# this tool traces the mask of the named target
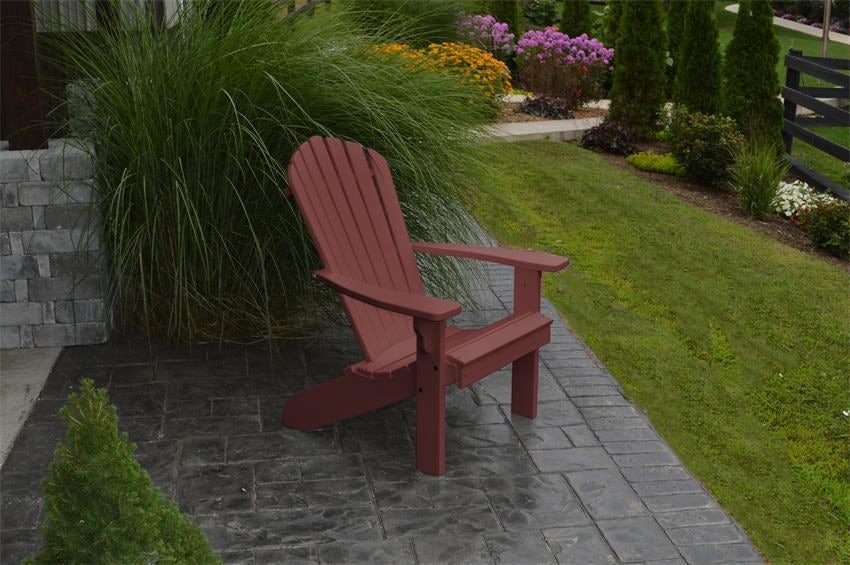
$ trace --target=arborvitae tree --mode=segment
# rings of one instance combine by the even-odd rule
[[[43,484],[46,519],[41,531],[45,544],[32,561],[37,564],[74,563],[219,563],[201,530],[181,514],[175,503],[165,498],[134,458],[135,445],[128,443],[126,434],[118,432],[116,408],[109,403],[105,389],[96,389],[92,381],[85,379],[80,394],[72,394],[60,412],[68,422],[67,443],[59,445],[48,475]]]
[[[610,94],[611,102],[609,116],[632,127],[638,135],[650,135],[655,131],[658,114],[665,101],[665,69],[666,39],[662,25],[663,12],[660,0],[625,1],[622,6],[623,14],[620,22],[616,45],[613,84]]]
[[[689,0],[671,0],[667,10],[667,23],[668,55],[672,60],[672,65],[667,65],[668,89],[668,96],[672,97],[672,94],[676,71],[680,61],[679,48],[684,27],[686,14]]]
[[[616,43],[623,11],[623,6],[624,0],[608,0],[604,19],[603,34],[605,37],[601,38],[607,47],[616,49]]]
[[[560,26],[561,31],[571,37],[577,37],[584,33],[590,34],[591,28],[591,24],[590,20],[591,12],[590,0],[564,0]]]
[[[510,32],[514,33],[518,39],[521,33],[520,26],[520,12],[518,0],[491,0],[491,6],[490,13],[495,17],[496,21],[508,24]]]
[[[714,10],[714,0],[692,0],[688,5],[683,33],[679,50],[680,63],[676,72],[673,94],[673,102],[687,106],[690,110],[713,115],[718,109],[720,90],[720,80],[721,57],[718,44],[718,33]]]
[[[745,0],[740,3],[732,38],[727,47],[723,69],[723,95],[721,101],[721,112],[735,119],[744,134],[751,138],[762,138],[781,146],[782,106],[778,98],[780,87],[776,69],[779,58],[779,43],[774,34],[771,7],[769,0]]]

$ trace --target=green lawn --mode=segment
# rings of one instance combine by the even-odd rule
[[[473,210],[485,227],[503,243],[570,255],[574,264],[563,275],[546,278],[545,294],[594,350],[693,473],[701,479],[771,561],[802,563],[850,562],[850,420],[841,413],[850,407],[850,274],[820,260],[681,201],[668,192],[611,165],[598,156],[567,143],[531,142],[481,147],[488,171],[482,172]]]
[[[812,36],[783,28],[774,26],[775,34],[780,44],[780,60],[777,66],[777,71],[780,81],[784,84],[785,78],[784,55],[792,48],[802,51],[804,55],[819,56],[821,42],[820,37]],[[727,1],[717,2],[717,20],[719,31],[719,42],[723,50],[731,39],[736,15],[725,10],[725,6],[736,2]],[[829,46],[828,55],[832,57],[850,58],[850,46],[833,42]],[[803,86],[821,84],[811,77],[804,76]]]
[[[840,183],[848,184],[845,175],[850,165],[846,165],[840,160],[796,138],[791,149],[793,155],[828,177]],[[846,147],[850,147],[850,128],[837,126],[836,127],[814,128],[814,132]]]

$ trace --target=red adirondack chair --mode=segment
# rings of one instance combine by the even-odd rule
[[[316,136],[299,146],[288,167],[290,186],[325,267],[314,275],[337,292],[366,359],[346,368],[340,377],[297,392],[284,406],[283,425],[302,430],[310,430],[416,396],[416,468],[432,475],[445,474],[445,387],[453,382],[463,388],[512,362],[512,412],[533,419],[537,412],[539,348],[549,342],[551,320],[540,313],[541,271],[558,272],[569,264],[568,258],[522,250],[410,241],[386,160],[376,152],[355,143]],[[458,303],[425,295],[413,252],[486,260],[515,267],[514,314],[481,329],[461,329],[447,325],[447,320],[462,311]]]

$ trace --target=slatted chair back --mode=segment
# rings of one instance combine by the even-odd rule
[[[381,155],[356,143],[315,136],[302,144],[293,156],[289,165],[289,184],[326,270],[363,282],[389,289],[424,295],[424,290],[387,162]],[[414,335],[411,318],[374,307],[346,296],[341,296],[342,303],[366,357],[370,361],[393,345]]]

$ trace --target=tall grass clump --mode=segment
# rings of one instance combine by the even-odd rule
[[[315,16],[281,19],[274,4],[260,0],[228,3],[228,10],[197,10],[199,3],[185,2],[175,26],[161,30],[144,14],[115,10],[119,17],[112,32],[79,37],[61,46],[87,90],[76,133],[94,148],[105,235],[113,266],[112,299],[150,330],[175,339],[268,334],[284,329],[305,310],[313,318],[318,304],[310,275],[318,261],[294,203],[282,196],[288,159],[300,143],[316,134],[355,140],[382,153],[389,160],[412,237],[431,240],[468,239],[472,230],[459,202],[464,174],[472,164],[466,149],[475,139],[472,130],[492,116],[493,106],[474,86],[450,74],[408,67],[396,57],[376,54],[376,38],[356,30],[344,9],[319,10]],[[443,291],[461,288],[462,274],[448,263],[425,264],[425,278]]]
[[[788,163],[776,150],[776,146],[766,140],[756,139],[738,147],[734,154],[734,161],[729,170],[730,181],[742,208],[747,214],[755,218],[762,218],[768,216],[775,208],[774,203],[780,182],[788,172]]]

